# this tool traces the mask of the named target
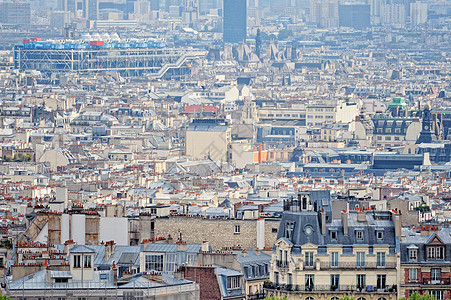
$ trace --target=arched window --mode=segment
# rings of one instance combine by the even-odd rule
[[[337,297],[333,297],[329,300],[339,300],[339,298]]]
[[[385,300],[387,299],[383,297],[379,297],[381,298],[378,298],[378,300]]]
[[[361,297],[360,297],[356,300],[367,300],[365,298]]]
[[[314,300],[314,298],[312,297],[309,297],[305,298],[305,300]]]

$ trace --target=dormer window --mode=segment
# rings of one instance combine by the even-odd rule
[[[361,230],[357,230],[356,233],[356,239],[359,240],[363,240],[363,231]]]
[[[81,255],[74,255],[74,268],[81,268]]]
[[[428,256],[428,260],[443,260],[444,258],[444,247],[442,246],[429,246],[427,249]]]
[[[308,200],[308,199],[307,197],[303,197],[302,200],[302,210],[307,210],[308,208],[308,203],[309,205]]]
[[[230,276],[232,277],[227,277],[227,289],[239,289],[241,286],[240,281],[240,277],[238,276]]]
[[[285,237],[290,240],[292,239],[294,230],[295,223],[290,221],[288,222],[286,222],[285,231]]]
[[[409,255],[409,261],[417,261],[418,251],[417,249],[411,249],[408,251]]]
[[[330,237],[332,241],[338,240],[337,239],[337,230],[333,230],[331,231],[330,232]]]
[[[91,259],[91,255],[85,255],[84,258],[84,268],[91,268],[92,266]]]
[[[376,232],[377,238],[377,240],[383,240],[383,231],[380,230]]]

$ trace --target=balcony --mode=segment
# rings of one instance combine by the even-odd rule
[[[254,300],[265,299],[266,297],[265,293],[261,292],[263,293],[257,293],[249,295],[248,294],[248,299],[250,300]]]
[[[432,280],[428,278],[423,278],[423,280],[422,284],[425,285],[451,285],[450,278],[446,278],[436,279]]]
[[[293,292],[346,292],[369,293],[396,293],[397,289],[396,285],[386,287],[382,289],[378,289],[374,286],[370,285],[366,286],[346,285],[332,286],[334,285],[277,285],[273,283],[269,282],[265,282],[264,287],[266,289],[275,290],[279,290]]]
[[[289,265],[288,261],[282,260],[278,260],[277,259],[276,264],[279,269],[288,269],[289,267]]]
[[[377,266],[377,262],[367,262],[362,266],[361,266],[354,262],[355,263],[345,262],[339,262],[338,265],[334,266],[329,262],[321,262],[320,266],[321,270],[338,269],[350,269],[354,270],[359,269],[396,269],[396,262],[387,262],[386,261],[385,266]]]

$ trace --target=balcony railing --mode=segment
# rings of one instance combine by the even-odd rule
[[[282,290],[297,292],[301,292],[305,291],[312,292],[323,292],[327,291],[334,292],[349,292],[372,293],[396,293],[397,289],[396,285],[388,286],[379,289],[375,286],[369,285],[365,286],[347,285],[341,285],[337,286],[329,285],[277,285],[273,283],[269,282],[265,282],[264,287],[265,289]]]
[[[248,294],[248,299],[250,300],[254,300],[265,299],[266,297],[265,293],[263,292],[261,293],[257,293],[249,295]]]
[[[288,261],[282,260],[277,260],[276,263],[277,267],[280,268],[285,269],[289,267],[289,265]]]
[[[363,264],[358,264],[355,262],[340,262],[337,264],[333,264],[330,262],[321,262],[320,267],[322,269],[375,269],[396,269],[396,262],[386,262],[384,266],[378,266],[376,262],[367,262]]]
[[[427,278],[423,278],[423,285],[449,285],[450,283],[450,278],[432,279]]]

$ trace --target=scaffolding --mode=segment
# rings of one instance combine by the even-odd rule
[[[119,72],[122,77],[133,77],[149,75],[151,77],[161,78],[166,74],[168,70],[175,69],[179,70],[188,69],[185,62],[204,56],[207,52],[193,49],[167,48],[103,48],[69,49],[40,49],[34,48],[28,49],[22,45],[19,45],[14,47],[14,63],[15,69],[24,70],[36,70],[42,72],[45,76],[49,76],[53,73],[65,73],[69,72],[86,73],[110,71]]]

